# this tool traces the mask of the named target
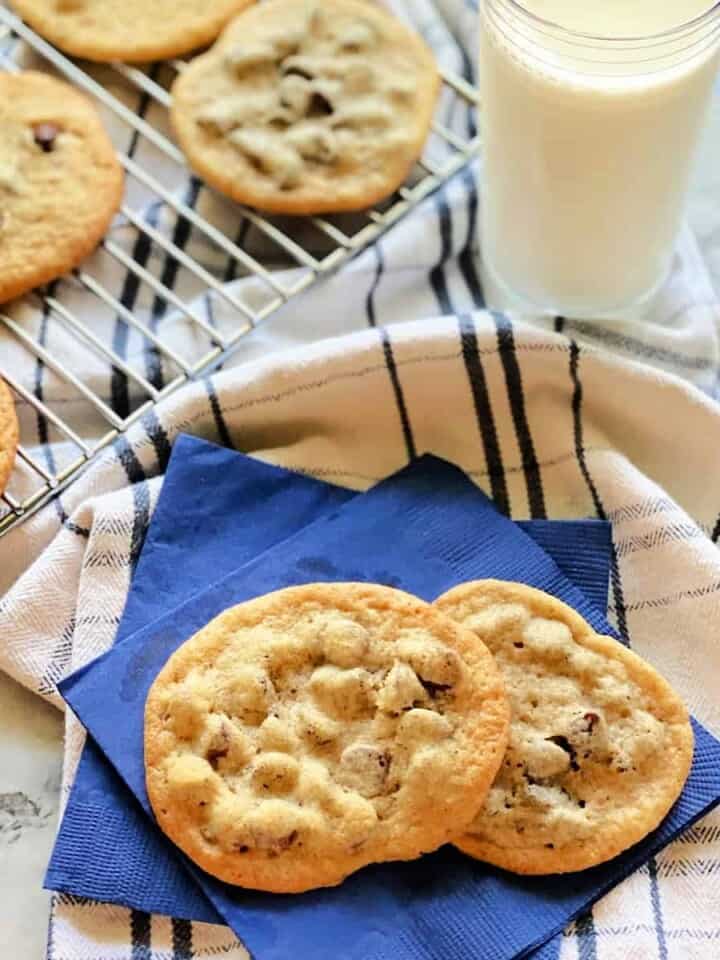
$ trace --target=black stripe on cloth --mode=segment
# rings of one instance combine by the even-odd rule
[[[132,910],[130,914],[131,954],[131,960],[151,960],[151,915],[145,912],[137,910]]]
[[[429,280],[441,311],[445,316],[454,313],[444,270],[444,266],[450,256],[452,248],[452,220],[444,186],[434,193],[434,200],[438,213],[438,226],[441,244],[441,250],[439,260],[429,273]]]
[[[55,896],[55,901],[61,905],[76,906],[86,906],[93,905],[97,902],[85,896],[64,892],[58,892]]]
[[[458,264],[473,301],[474,307],[485,307],[485,299],[482,284],[477,267],[475,252],[473,248],[477,230],[478,196],[478,185],[475,173],[472,165],[465,165],[460,176],[466,191],[468,223],[466,240],[458,258]],[[458,44],[462,62],[462,77],[471,85],[474,80],[473,63],[464,45]],[[472,139],[477,135],[476,108],[471,102],[467,103],[466,128],[468,137]]]
[[[110,384],[112,409],[123,418],[129,417],[130,407],[128,377],[113,365]],[[134,309],[141,283],[140,276],[127,269],[123,282],[119,298],[121,304],[130,312]],[[115,319],[112,342],[112,350],[123,359],[126,359],[129,334],[129,326],[124,318],[118,314]],[[153,242],[144,231],[138,231],[130,258],[141,267],[145,267],[149,258]]]
[[[578,960],[597,960],[597,935],[591,910],[577,918],[575,925],[575,932],[577,940],[578,950]]]
[[[658,960],[668,960],[668,951],[665,936],[658,880],[658,872],[656,859],[653,856],[648,863],[650,882],[650,891],[654,925],[657,939],[658,951]]]
[[[64,527],[69,531],[77,535],[86,539],[90,537],[90,532],[89,528],[84,527],[76,523],[69,518],[66,518],[63,522]]]
[[[698,371],[714,369],[714,364],[711,358],[705,357],[693,357],[682,354],[669,349],[649,344],[620,332],[600,327],[594,322],[574,320],[566,320],[567,330],[601,343],[646,359],[683,369]]]
[[[162,356],[157,347],[152,342],[146,341],[144,349],[147,379],[158,389],[163,387]],[[185,248],[192,232],[192,223],[181,213],[177,218],[173,230],[171,239],[174,245],[181,251]],[[169,252],[164,255],[160,281],[163,285],[172,291],[177,280],[179,261]],[[160,322],[166,314],[168,305],[162,296],[156,295],[153,300],[149,325],[153,332],[157,330]],[[202,181],[192,175],[182,200],[187,207],[194,209],[203,185]]]
[[[580,351],[576,341],[570,340],[570,374],[573,385],[573,396],[572,400],[574,440],[578,464],[591,496],[598,517],[603,520],[608,519],[597,489],[588,468],[583,436],[582,411],[583,390],[579,374],[579,363]],[[618,553],[613,539],[611,545],[611,580],[615,602],[615,608],[618,630],[624,642],[629,646],[629,637],[625,602],[619,567]]]
[[[149,493],[144,471],[140,462],[131,447],[125,435],[121,434],[114,442],[114,446],[117,456],[124,468],[131,486],[134,504],[133,524],[129,552],[129,566],[134,570],[142,548],[149,521],[150,511]]]
[[[702,844],[720,841],[720,824],[699,823],[694,825],[684,832],[682,836],[683,843],[695,843]],[[720,861],[715,859],[713,861],[716,871],[720,872]],[[665,875],[665,868],[668,864],[663,864],[659,869],[659,875]]]
[[[516,435],[520,449],[531,515],[533,519],[543,518],[547,516],[540,468],[536,456],[527,416],[520,368],[516,352],[512,324],[503,314],[492,312],[497,332],[497,338]]]
[[[110,373],[110,389],[111,407],[121,418],[126,419],[130,414],[129,379],[122,371],[113,366]],[[112,340],[112,350],[125,361],[127,357],[127,348],[129,336],[129,325],[123,317],[119,315],[115,317]],[[130,311],[134,308],[140,284],[140,278],[130,270],[126,270],[119,298],[120,303]],[[143,231],[138,231],[131,255],[132,259],[142,267],[146,264],[151,248],[151,241]],[[144,119],[151,102],[151,96],[146,92],[141,92],[136,111],[140,119]],[[139,143],[139,130],[134,129],[127,152],[129,157],[133,158]],[[155,79],[157,68],[156,64],[151,67],[149,74],[151,80]]]
[[[38,439],[43,448],[43,453],[48,470],[54,474],[58,471],[49,433],[49,425],[45,415],[38,411],[36,415]],[[38,357],[35,364],[34,394],[40,402],[44,402],[44,377],[46,368],[44,362]],[[43,298],[41,323],[38,335],[38,341],[41,346],[47,347],[47,340],[50,308],[45,298]],[[57,495],[53,499],[54,508],[61,524],[71,523],[62,503],[61,495]],[[54,296],[58,285],[58,281],[54,281],[48,285],[48,295]]]
[[[234,445],[232,440],[212,378],[209,377],[202,380],[207,394],[210,407],[215,423],[219,440],[223,446],[234,449]]]
[[[151,408],[147,413],[143,415],[142,422],[146,432],[153,445],[161,473],[165,472],[171,453],[171,444],[167,433],[159,419],[155,410]]]
[[[380,327],[379,332],[385,362],[392,387],[399,416],[408,457],[409,460],[416,459],[417,453],[405,399],[396,364],[390,338],[386,328]]]
[[[658,513],[677,511],[677,505],[670,497],[657,497],[655,498],[647,498],[635,503],[626,505],[615,510],[608,512],[608,519],[613,523],[622,523],[650,518]]]
[[[193,955],[192,936],[192,924],[190,920],[172,918],[172,938],[173,960],[192,960]]]
[[[623,556],[639,551],[651,549],[668,543],[685,542],[705,536],[704,532],[693,522],[669,524],[654,530],[647,534],[631,536],[618,541],[617,545],[618,555]]]
[[[720,540],[720,514],[717,519],[712,532],[711,537],[713,543],[718,543],[718,540]]]
[[[53,647],[52,654],[46,667],[38,683],[37,692],[43,696],[50,696],[57,692],[56,685],[61,680],[70,664],[71,660],[76,623],[74,615],[63,629],[57,644]]]
[[[37,427],[38,439],[43,448],[43,453],[48,469],[51,473],[56,473],[56,467],[55,458],[49,438],[49,427],[48,422],[44,414],[37,410]],[[44,402],[44,375],[46,367],[44,361],[38,356],[35,366],[34,387],[33,394],[40,402]],[[47,343],[48,325],[50,308],[45,298],[43,298],[41,323],[38,335],[38,341],[41,347],[46,347]],[[54,295],[56,283],[52,283],[47,289],[50,296]]]
[[[477,267],[474,246],[477,228],[478,194],[476,179],[471,166],[466,166],[463,170],[461,176],[467,195],[467,207],[468,223],[466,239],[458,258],[458,263],[461,273],[472,298],[473,305],[479,308],[485,306],[485,298],[481,280]]]
[[[657,876],[662,878],[717,876],[720,872],[720,862],[713,856],[705,858],[694,855],[690,858],[684,857],[676,860],[666,861],[658,867]],[[682,843],[687,842],[688,837],[687,833],[682,833]],[[694,842],[711,842],[718,839],[715,835],[711,840]],[[720,939],[716,928],[715,938]]]
[[[458,46],[462,61],[462,76],[471,86],[474,82],[474,64],[463,43],[459,43]],[[476,113],[477,109],[474,104],[468,101],[467,108],[466,130],[469,138],[474,138],[477,133]]]
[[[376,260],[375,274],[366,298],[366,311],[369,327],[376,327],[377,323],[376,320],[375,297],[376,293],[384,272],[384,257],[379,242],[372,247]]]
[[[55,917],[58,895],[55,894],[51,896],[46,942],[46,960],[56,960],[55,943]]]
[[[498,509],[505,515],[510,515],[510,505],[502,457],[486,380],[479,351],[475,326],[470,316],[463,314],[458,317],[458,321],[462,355],[472,394],[478,426],[482,440],[490,485],[492,498]]]
[[[144,118],[151,101],[150,95],[146,92],[141,92],[136,112],[140,118]],[[133,158],[139,142],[140,134],[140,130],[134,127],[127,153],[129,157]],[[153,81],[157,79],[158,70],[160,65],[157,62],[151,65],[149,72],[149,78]]]
[[[212,290],[206,290],[202,297],[202,301],[204,306],[206,319],[210,327],[214,329],[218,329],[218,325],[215,312]],[[225,363],[219,362],[213,368],[213,373],[218,372],[223,369]]]
[[[583,390],[579,375],[579,348],[575,340],[570,340],[570,374],[573,386],[573,393],[572,402],[574,441],[578,464],[591,496],[596,513],[601,520],[608,520],[605,512],[596,487],[589,471],[586,460],[583,438],[582,413]]]
[[[672,605],[685,599],[701,599],[714,594],[720,592],[720,581],[702,587],[676,593],[657,598],[648,599],[631,604],[627,608],[627,612],[633,612],[645,609],[657,609]]]
[[[240,223],[235,240],[235,245],[244,250],[244,244],[246,240],[248,232],[251,226],[251,222],[243,217]],[[229,255],[223,278],[223,283],[228,283],[232,281],[236,278],[237,268],[237,260],[231,255]]]

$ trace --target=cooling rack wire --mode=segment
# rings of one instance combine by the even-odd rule
[[[100,109],[126,173],[126,195],[116,222],[95,254],[65,278],[0,308],[0,373],[14,394],[21,426],[21,441],[10,483],[0,499],[0,536],[25,520],[67,486],[103,450],[164,397],[223,363],[262,320],[369,246],[474,157],[480,148],[477,136],[461,136],[436,119],[426,149],[409,179],[388,201],[359,215],[293,218],[267,217],[227,200],[190,175],[184,157],[172,140],[167,121],[170,84],[186,64],[179,60],[139,67],[116,63],[99,67],[67,59],[0,3],[0,70],[16,70],[28,66],[57,74],[91,95]],[[444,71],[440,116],[451,116],[457,103],[476,105],[477,91],[458,76]]]

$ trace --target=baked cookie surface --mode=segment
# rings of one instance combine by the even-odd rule
[[[268,0],[242,13],[229,25],[213,48],[192,62],[173,84],[172,123],[190,163],[208,182],[237,201],[272,212],[302,214],[363,209],[392,193],[405,179],[423,148],[431,123],[440,82],[434,58],[420,37],[384,10],[364,0]]]
[[[14,403],[9,389],[0,376],[0,494],[5,490],[14,462],[19,439],[18,424]]]
[[[35,30],[59,48],[72,55],[96,61],[124,60],[130,62],[141,62],[181,55],[212,42],[230,18],[255,0],[152,0],[11,0],[15,11]]]
[[[476,634],[490,648],[503,674],[512,714],[508,751],[483,808],[456,845],[471,856],[525,875],[578,871],[610,859],[643,838],[658,826],[681,792],[692,763],[693,735],[686,707],[663,678],[650,665],[612,638],[598,635],[574,610],[547,594],[519,584],[489,580],[461,585],[436,600],[436,607]]]
[[[227,882],[267,891],[294,892],[337,884],[350,873],[371,862],[414,858],[441,845],[470,821],[485,796],[505,750],[509,714],[500,674],[486,648],[472,635],[423,602],[394,589],[368,584],[316,584],[283,590],[231,608],[212,621],[174,653],[156,679],[147,697],[145,717],[145,770],[149,798],[160,827],[197,865]]]
[[[30,71],[17,74],[0,73],[0,270],[0,302],[4,302],[71,269],[94,249],[105,233],[122,200],[123,174],[113,147],[92,104],[74,88],[45,74]]]

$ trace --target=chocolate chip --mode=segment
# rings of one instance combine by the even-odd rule
[[[520,641],[517,641],[513,643],[514,647],[520,649],[524,648],[524,643]]]
[[[308,106],[307,115],[310,118],[317,118],[330,115],[334,112],[333,104],[321,93],[314,91]]]
[[[443,693],[451,689],[452,685],[448,684],[435,683],[419,677],[421,684],[432,699],[435,699],[439,693]]]
[[[287,66],[283,65],[281,69],[284,76],[292,76],[292,75],[301,77],[307,80],[313,80],[314,78],[312,73],[296,65]]]
[[[33,134],[35,142],[46,154],[53,151],[56,137],[60,131],[58,125],[51,123],[41,123],[33,126]]]
[[[553,843],[547,843],[546,842],[545,847],[549,849],[553,849],[555,848]]]
[[[583,718],[588,726],[588,732],[592,733],[595,725],[599,722],[600,718],[598,714],[593,712],[586,712]]]
[[[278,840],[277,845],[280,849],[286,849],[290,847],[296,840],[298,836],[298,830],[293,830],[289,835]]]
[[[568,754],[570,758],[570,766],[573,771],[577,771],[580,769],[577,762],[575,750],[566,737],[561,735],[547,737],[546,740],[555,744]]]
[[[216,769],[218,761],[228,755],[230,747],[230,732],[224,723],[219,732],[208,749],[206,755],[206,759],[213,769]]]

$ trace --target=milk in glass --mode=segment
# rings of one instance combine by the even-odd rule
[[[691,162],[717,70],[720,42],[720,5],[711,8],[707,0],[492,0],[481,0],[480,86],[483,151],[483,256],[493,279],[529,305],[551,312],[588,316],[623,310],[648,298],[668,274],[687,187]]]

